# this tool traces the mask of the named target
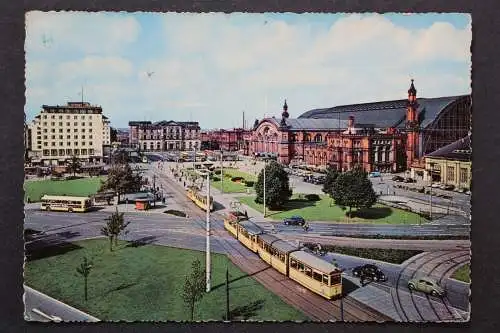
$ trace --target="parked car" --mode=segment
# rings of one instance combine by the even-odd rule
[[[421,291],[427,294],[431,294],[432,295],[441,297],[445,295],[444,289],[433,279],[429,277],[420,277],[411,279],[408,283],[408,289],[413,290]]]
[[[321,185],[325,183],[326,177],[322,176],[317,177],[313,178],[313,183],[317,185]]]
[[[283,219],[283,223],[286,225],[298,225],[303,226],[305,225],[305,221],[303,217],[299,216],[291,216],[293,217]]]
[[[367,264],[353,268],[353,275],[360,278],[361,280],[382,281],[387,281],[387,278],[383,272],[376,265],[370,264]]]
[[[411,178],[405,178],[404,181],[406,183],[415,183],[416,181],[415,179]]]
[[[404,181],[404,178],[400,176],[394,176],[393,178],[392,176],[392,181],[400,182]]]
[[[377,177],[381,177],[381,173],[377,171],[369,173],[369,177],[372,178]]]

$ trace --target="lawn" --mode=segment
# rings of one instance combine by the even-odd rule
[[[223,192],[228,193],[245,193],[249,190],[254,193],[254,186],[248,187],[245,184],[231,181],[231,178],[227,177],[223,177],[223,183],[221,187],[220,175],[215,175],[220,179],[217,181],[211,181],[211,185],[219,190],[223,189]],[[251,181],[256,181],[256,176],[241,171],[237,169],[231,169],[223,169],[224,174],[232,175],[230,177],[242,177],[246,180]]]
[[[470,265],[468,264],[463,266],[462,266],[453,273],[452,278],[454,279],[468,283],[470,283]]]
[[[360,211],[354,211],[355,216],[351,218],[346,217],[346,211],[343,211],[339,206],[331,205],[331,199],[325,195],[320,196],[321,200],[315,202],[300,198],[298,194],[294,194],[289,202],[285,204],[282,210],[277,211],[267,210],[267,217],[276,220],[280,220],[295,215],[299,215],[308,221],[330,221],[354,223],[402,224],[413,224],[424,223],[428,222],[417,214],[379,204],[375,204],[372,208]],[[238,200],[242,203],[260,212],[263,212],[263,205],[255,203],[253,195],[246,197],[239,197]]]
[[[29,196],[31,202],[35,202],[40,201],[41,197],[46,194],[51,195],[64,195],[85,196],[95,194],[99,188],[104,177],[93,177],[91,178],[85,178],[70,180],[45,180],[27,181],[24,183],[25,199]]]
[[[47,253],[46,257],[27,262],[25,267],[25,284],[103,320],[152,321],[175,321],[190,320],[189,313],[181,297],[185,276],[189,274],[192,262],[196,259],[200,260],[204,266],[205,256],[203,252],[146,244],[132,246],[132,243],[120,242],[117,250],[110,252],[106,238],[76,242],[63,254]],[[224,255],[212,254],[212,291],[204,296],[200,303],[196,304],[194,320],[222,320],[225,315],[225,276],[226,264],[229,268],[230,313],[234,320],[308,320],[302,313],[286,304],[277,296],[270,292],[227,260]],[[83,279],[74,271],[84,255],[93,257],[93,268],[89,277],[89,300],[84,302]]]

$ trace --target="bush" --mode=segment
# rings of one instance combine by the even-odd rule
[[[232,176],[230,174],[226,173],[224,175],[225,178],[232,178]]]
[[[245,185],[248,187],[253,187],[255,183],[254,181],[245,181]]]
[[[306,194],[305,197],[306,200],[311,201],[320,201],[321,199],[318,194]]]
[[[246,180],[242,177],[233,177],[232,176],[231,181],[236,182],[243,182]]]
[[[220,181],[220,178],[216,176],[213,176],[212,179],[212,181]]]

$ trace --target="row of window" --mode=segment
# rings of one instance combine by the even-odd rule
[[[44,140],[47,140],[49,136],[45,135],[43,137]],[[71,135],[67,135],[66,138],[67,140],[71,139]],[[53,135],[51,137],[52,140],[56,139],[56,137],[57,136]],[[81,139],[85,139],[86,137],[86,135],[81,135]],[[88,139],[93,139],[93,136],[89,134]],[[58,138],[59,139],[63,139],[63,135],[59,135]],[[74,139],[78,139],[79,138],[78,135],[74,135]],[[41,140],[41,136],[37,136],[37,139],[40,140]]]
[[[460,168],[459,173],[459,183],[467,183],[469,178],[469,172],[467,168]],[[447,170],[446,181],[449,182],[455,182],[455,167],[453,166],[447,166]]]
[[[92,115],[82,115],[79,117],[83,120],[87,119],[92,120]],[[47,119],[49,118],[47,114],[43,115],[43,119]],[[56,119],[56,116],[51,114],[50,119]],[[63,115],[58,115],[58,119],[60,120],[63,119]],[[71,115],[66,115],[66,119],[71,119]],[[73,119],[78,119],[78,115],[73,115]]]
[[[64,143],[66,142],[59,141],[59,146],[72,146],[70,145],[78,146],[80,142],[76,141],[72,143],[71,141]],[[43,146],[47,147],[49,144],[47,141],[43,141]],[[56,142],[51,142],[50,141],[50,146],[56,146]],[[81,146],[85,146],[86,144],[86,142],[81,142],[80,144]],[[87,145],[92,146],[93,144],[93,142],[91,141],[87,143],[89,144]],[[40,147],[41,142],[37,142],[37,143],[39,146]]]
[[[307,276],[312,278],[321,283],[329,286],[333,286],[341,283],[341,278],[340,274],[335,274],[330,276],[317,271],[306,265],[301,262],[291,258],[290,261],[290,267],[306,275]]]
[[[48,133],[48,129],[46,127],[44,130],[43,128],[43,133]],[[75,132],[75,133],[79,131],[79,129],[74,127],[73,132]],[[63,133],[63,129],[61,128],[59,128],[58,131],[59,133]],[[66,130],[67,133],[70,133],[72,129],[68,128]],[[85,133],[86,131],[86,129],[84,128],[80,130],[82,131],[80,132]],[[52,128],[51,131],[51,133],[55,133],[56,132],[54,128]],[[88,132],[91,133],[92,133],[92,128],[88,128]],[[40,132],[40,131],[38,131],[37,133],[39,136]],[[103,133],[105,133],[104,131]]]
[[[278,250],[264,242],[263,240],[259,239],[259,241],[258,242],[260,247],[265,251],[271,255],[277,258],[284,263],[286,258],[284,253]]]
[[[83,155],[93,155],[94,153],[94,149],[54,149],[48,150],[50,149],[44,149],[43,151],[43,155],[46,156],[62,156]]]
[[[88,126],[92,127],[93,125],[94,124],[90,122],[88,123],[82,122],[81,124],[80,122],[80,126]],[[79,126],[79,124],[78,122],[73,122],[73,126]],[[50,126],[56,126],[56,123],[51,121]],[[44,126],[48,126],[48,122],[43,122],[42,125]],[[58,125],[62,127],[64,123],[63,122],[59,122]],[[70,122],[66,122],[66,126],[71,126],[71,124]],[[86,125],[87,124],[89,125]]]

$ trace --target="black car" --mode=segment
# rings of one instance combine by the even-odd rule
[[[304,226],[305,224],[305,219],[300,216],[291,216],[293,217],[283,219],[283,223],[286,225],[297,225]]]
[[[397,182],[401,182],[404,181],[404,178],[400,176],[394,176],[393,178],[392,176],[392,180]]]
[[[353,268],[353,274],[355,277],[359,277],[362,281],[364,280],[379,281],[387,281],[387,278],[381,270],[376,266],[372,264],[367,264]]]

